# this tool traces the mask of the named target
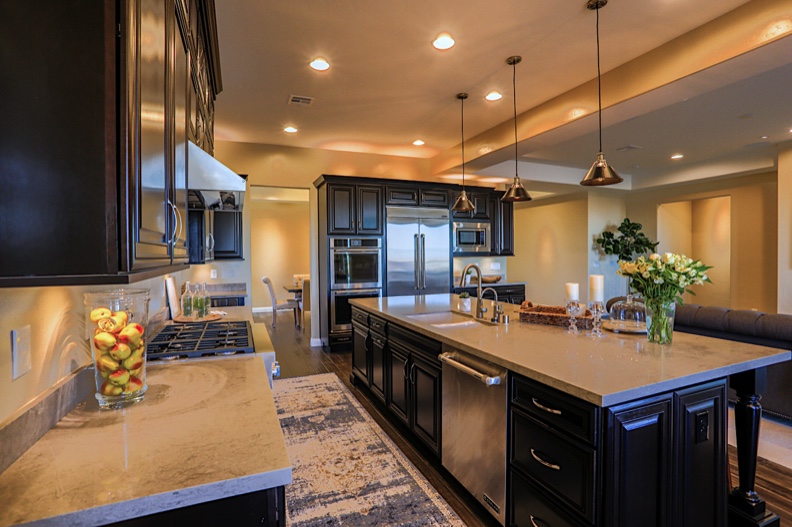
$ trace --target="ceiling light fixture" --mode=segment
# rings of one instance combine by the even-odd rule
[[[681,159],[685,156],[682,154],[675,154],[671,156],[672,161],[673,160]]]
[[[456,96],[461,102],[461,134],[462,140],[461,144],[462,154],[462,190],[460,195],[452,207],[452,211],[458,211],[469,212],[474,210],[475,208],[467,196],[465,188],[465,165],[464,142],[464,100],[468,98],[468,93],[460,93]]]
[[[292,126],[288,126],[283,129],[284,132],[291,134],[298,132],[298,129]]]
[[[599,41],[599,9],[607,4],[607,0],[588,0],[586,6],[590,10],[596,10],[596,35],[597,57],[598,104],[599,134],[599,151],[595,161],[580,184],[586,186],[602,186],[616,184],[624,181],[615,171],[612,167],[607,164],[602,151],[602,120],[601,115],[602,111],[601,88],[600,44]]]
[[[416,139],[412,144],[416,146],[422,146],[426,143],[424,141],[420,139]]]
[[[330,66],[329,62],[325,59],[321,57],[317,57],[310,62],[310,67],[317,71],[324,71],[329,70]]]
[[[490,91],[485,97],[486,100],[491,101],[495,101],[499,100],[503,97],[501,93],[497,91]]]
[[[532,199],[522,184],[518,174],[518,165],[517,124],[516,95],[516,65],[521,62],[521,56],[511,56],[505,62],[513,67],[513,106],[514,128],[515,171],[514,181],[502,198],[503,202],[529,201]]]
[[[433,42],[434,47],[439,50],[445,50],[449,49],[454,46],[455,42],[451,35],[444,32],[439,34]]]

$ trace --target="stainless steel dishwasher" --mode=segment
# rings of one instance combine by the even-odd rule
[[[441,456],[442,464],[501,524],[505,524],[506,452],[507,390],[506,369],[462,351],[449,350],[439,355],[442,365],[442,445]]]

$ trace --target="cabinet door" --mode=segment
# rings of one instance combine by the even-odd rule
[[[482,219],[487,220],[490,218],[489,205],[489,193],[475,192],[467,192],[468,197],[474,206],[473,212],[452,211],[452,218],[467,219]],[[452,197],[453,199],[452,203],[455,203],[461,193],[459,192],[454,192]]]
[[[188,240],[187,209],[188,205],[187,188],[187,168],[188,114],[190,85],[189,58],[186,21],[181,3],[176,1],[168,24],[170,57],[172,61],[169,71],[172,75],[172,88],[169,93],[173,92],[172,111],[172,126],[173,148],[167,150],[173,153],[171,188],[171,199],[175,207],[176,215],[176,233],[173,239],[172,262],[184,262],[188,260]]]
[[[137,102],[134,107],[136,126],[139,136],[136,154],[137,160],[135,176],[129,201],[134,250],[131,259],[131,269],[136,269],[170,263],[170,246],[177,228],[177,213],[170,194],[170,174],[168,163],[170,158],[167,154],[168,139],[166,133],[167,110],[166,83],[166,28],[170,4],[159,0],[141,0],[137,14],[136,56],[131,59],[137,61],[129,65],[129,71],[139,71],[139,81],[136,86]]]
[[[502,256],[514,256],[514,210],[512,202],[503,202],[499,200],[498,203],[500,208],[499,221],[499,235],[500,241],[499,254]]]
[[[434,190],[420,189],[420,205],[426,207],[449,208],[449,192],[446,190]]]
[[[328,185],[328,234],[356,234],[355,193],[355,187],[351,185]]]
[[[501,240],[500,204],[499,193],[494,193],[489,199],[489,205],[490,211],[492,211],[490,223],[490,253],[495,256],[500,255],[501,249]]]
[[[385,352],[386,342],[384,337],[371,332],[370,335],[371,343],[370,366],[370,386],[372,391],[381,401],[385,402]]]
[[[242,215],[241,211],[231,210],[218,210],[214,212],[214,255],[215,259],[239,259],[243,258],[242,245]]]
[[[547,526],[558,527],[579,527],[585,524],[572,519],[570,514],[561,506],[556,504],[517,473],[513,469],[510,473],[510,481],[509,518],[509,526],[514,527],[543,527]]]
[[[409,425],[408,402],[408,386],[407,371],[409,360],[409,352],[403,349],[400,345],[389,342],[386,351],[387,368],[386,401],[388,407],[398,419],[406,425]]]
[[[353,340],[352,363],[352,368],[353,374],[360,378],[368,387],[369,381],[369,334],[368,329],[353,323]]]
[[[673,468],[673,432],[671,395],[658,397],[638,404],[631,404],[612,409],[608,416],[608,442],[606,466],[606,486],[602,494],[607,497],[605,524],[614,527],[642,526],[643,527],[672,527],[672,495],[671,488]]]
[[[441,387],[441,369],[424,359],[419,355],[413,353],[409,376],[412,384],[411,391],[411,405],[413,413],[412,427],[417,436],[438,455],[440,451]]]
[[[357,234],[376,235],[382,235],[384,222],[383,216],[384,212],[383,203],[384,187],[378,186],[357,186]]]

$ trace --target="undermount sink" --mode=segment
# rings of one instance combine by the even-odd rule
[[[498,325],[488,319],[476,319],[471,315],[454,311],[444,311],[438,312],[423,313],[411,315],[406,315],[406,318],[412,319],[416,321],[428,324],[438,328],[457,328],[475,326],[480,324],[489,325]]]

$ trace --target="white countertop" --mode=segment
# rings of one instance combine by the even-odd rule
[[[285,485],[291,482],[291,467],[262,359],[255,354],[169,363],[149,362],[147,373],[148,390],[142,402],[121,410],[101,411],[92,395],[81,403],[0,475],[0,525],[90,526],[141,516],[221,498]]]
[[[573,335],[565,333],[563,327],[519,322],[518,306],[504,304],[512,323],[498,326],[479,324],[457,327],[438,327],[406,317],[410,314],[458,310],[458,296],[451,294],[437,295],[351,299],[353,305],[444,343],[448,347],[468,352],[599,406],[608,406],[696,384],[792,359],[790,351],[677,332],[673,333],[673,344],[663,346],[648,342],[646,335],[615,334],[603,329],[604,337],[596,338],[585,334]]]

